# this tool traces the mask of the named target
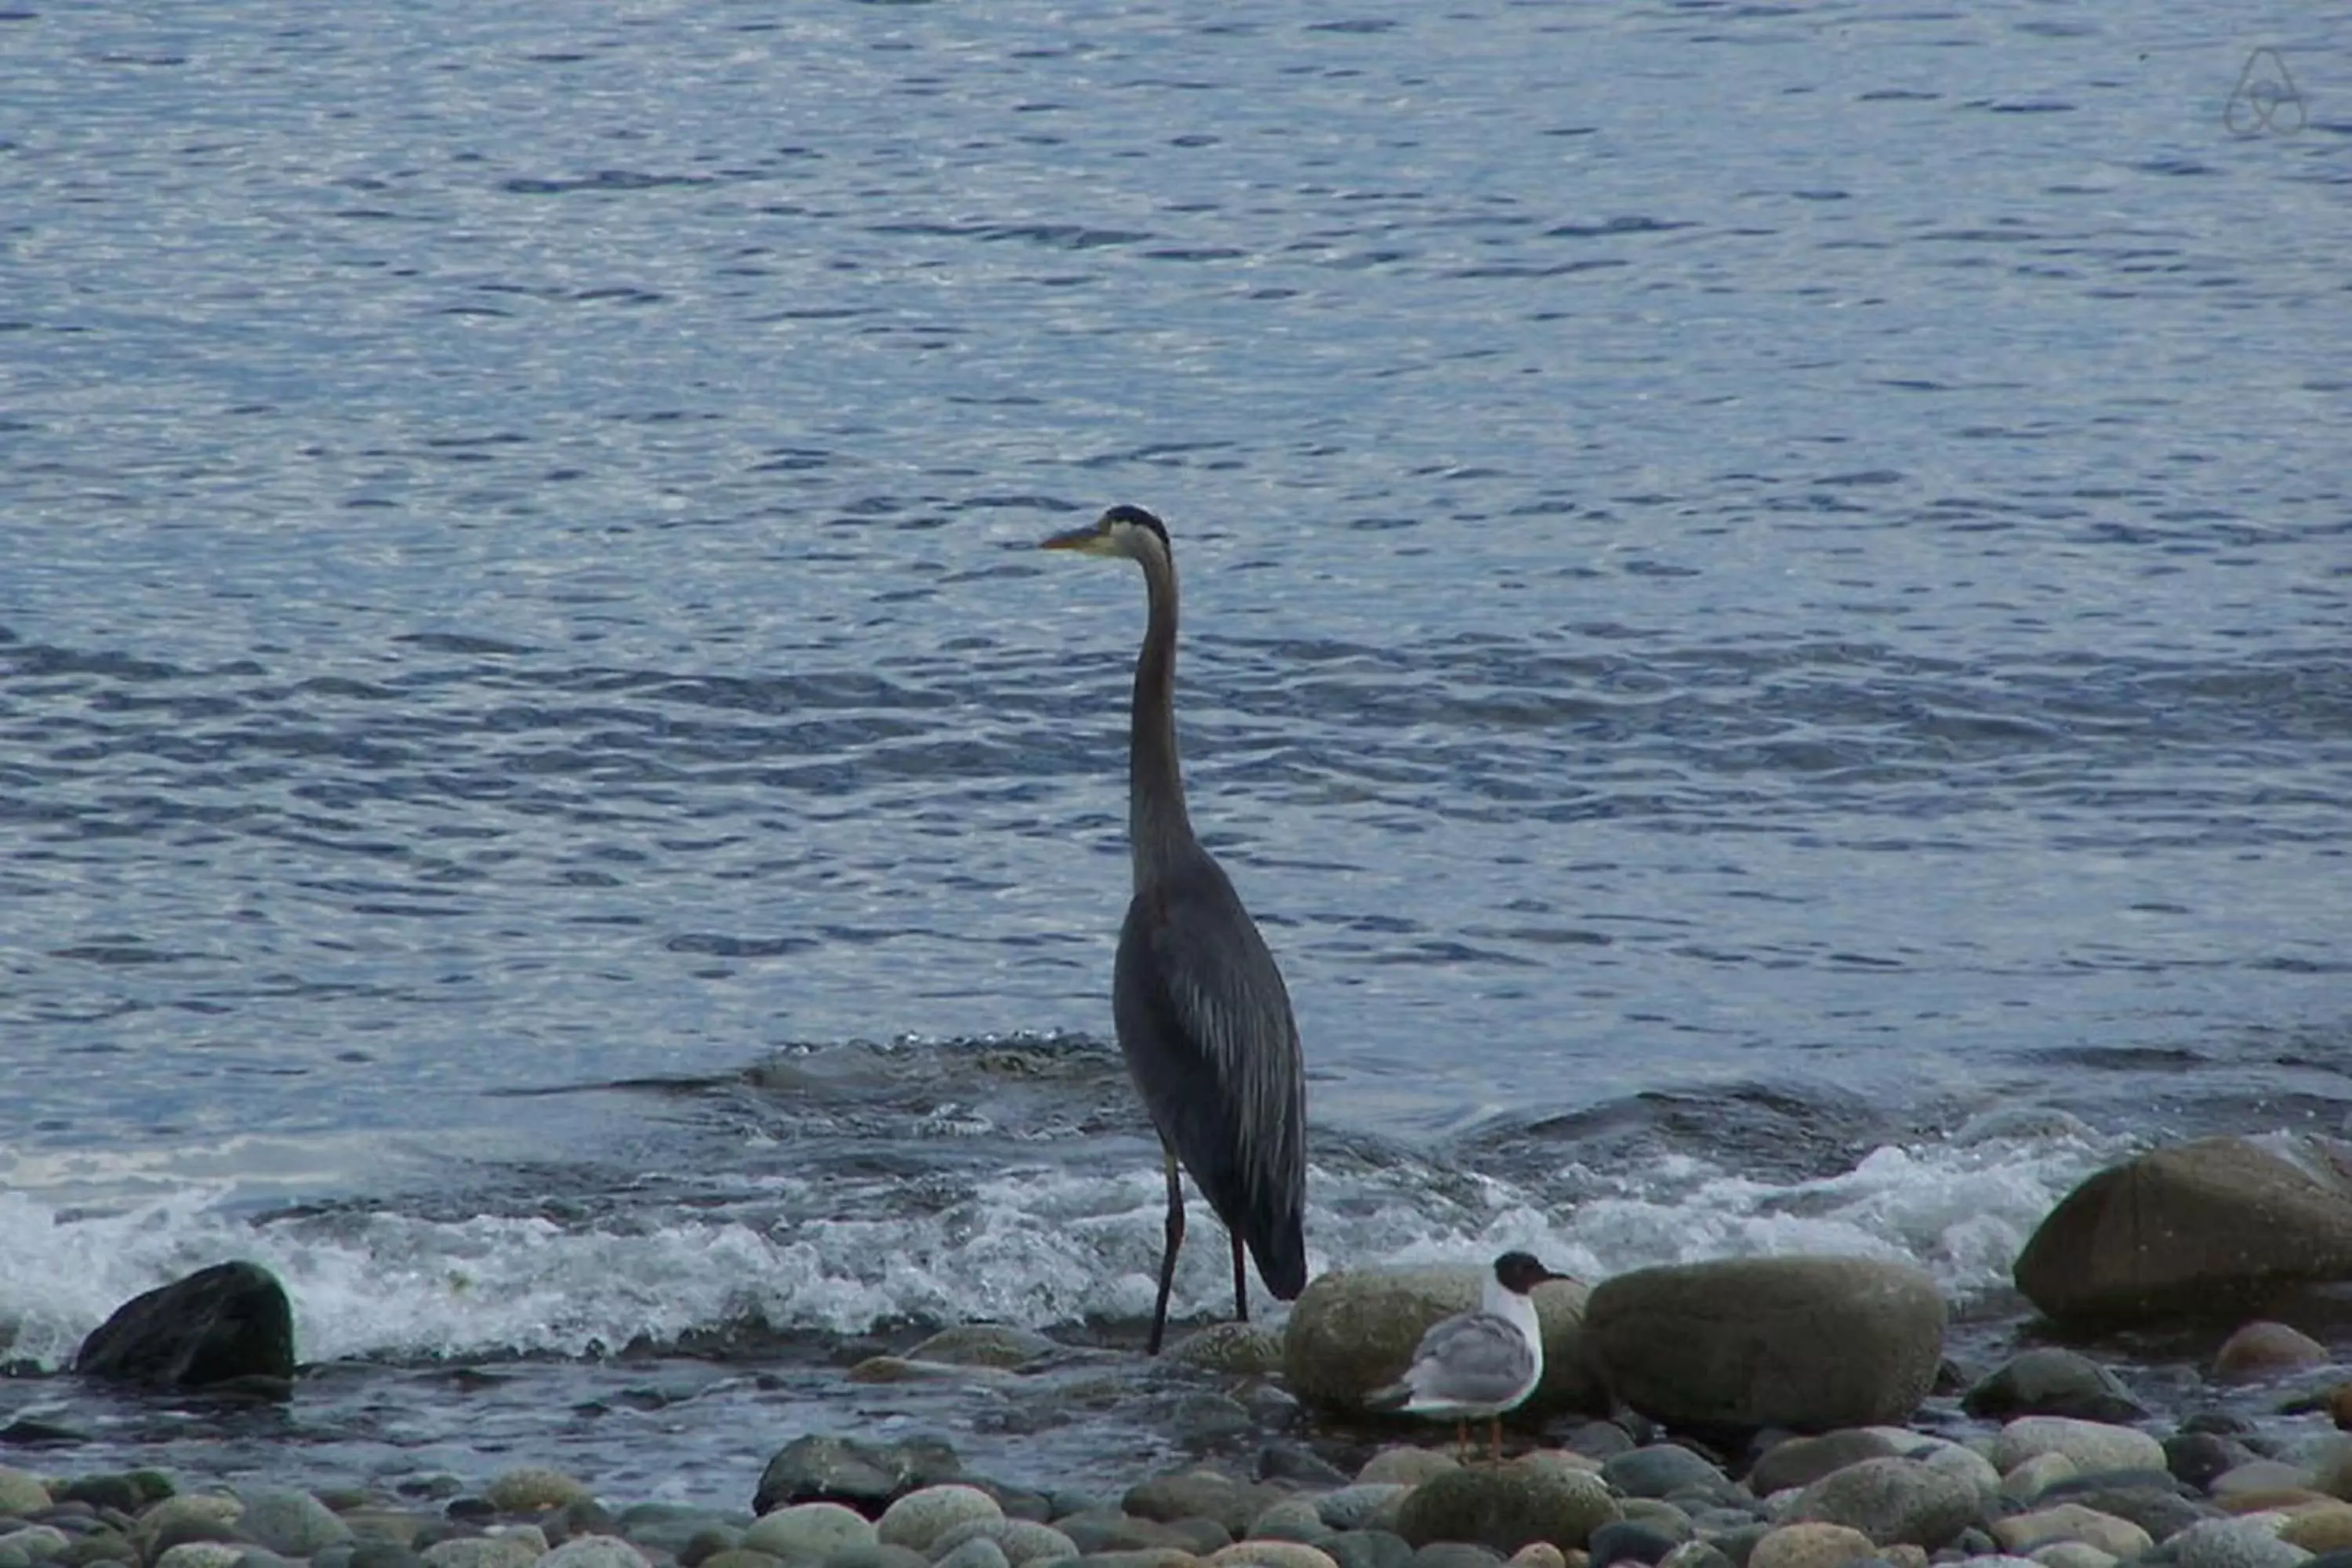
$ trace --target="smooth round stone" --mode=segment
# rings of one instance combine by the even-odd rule
[[[235,1568],[247,1549],[233,1542],[205,1541],[191,1541],[171,1547],[155,1559],[152,1568]]]
[[[1608,1568],[1611,1563],[1628,1562],[1649,1565],[1659,1563],[1679,1542],[1649,1525],[1622,1520],[1602,1524],[1591,1531],[1587,1548],[1591,1568]]]
[[[1345,1487],[1353,1478],[1309,1448],[1295,1442],[1276,1441],[1266,1444],[1258,1453],[1256,1471],[1259,1479],[1289,1481],[1319,1490]],[[1269,1422],[1252,1398],[1245,1397],[1244,1404],[1251,1405],[1253,1416],[1261,1426],[1287,1425],[1287,1421]]]
[[[2231,1333],[2216,1352],[2210,1374],[2214,1381],[2225,1383],[2256,1382],[2328,1364],[2331,1358],[2326,1347],[2296,1329],[2275,1321],[2261,1321],[2244,1324]]]
[[[1112,1507],[1097,1507],[1062,1516],[1054,1521],[1054,1528],[1062,1531],[1085,1555],[1170,1548],[1171,1537],[1168,1526],[1159,1521],[1139,1519]]]
[[[985,1536],[972,1536],[942,1553],[935,1560],[934,1568],[1010,1568],[1009,1557],[998,1543]]]
[[[2279,1515],[2258,1515],[2246,1517],[2203,1520],[2180,1531],[2165,1542],[2166,1552],[2177,1568],[2297,1568],[2312,1555],[2278,1536]]]
[[[1658,1568],[1736,1568],[1733,1557],[1712,1541],[1696,1540],[1677,1545],[1661,1563]]]
[[[1150,1478],[1129,1488],[1120,1503],[1126,1513],[1166,1522],[1196,1516],[1216,1520],[1230,1533],[1241,1532],[1264,1502],[1255,1489],[1214,1471],[1198,1470]]]
[[[2201,1491],[2215,1478],[2255,1458],[2252,1450],[2238,1440],[2217,1433],[2178,1431],[2163,1441],[2168,1470],[2177,1479]]]
[[[1280,1370],[1284,1360],[1282,1338],[1263,1326],[1225,1321],[1186,1336],[1171,1346],[1166,1359],[1173,1364],[1190,1366],[1230,1376],[1265,1376]]]
[[[1583,1548],[1592,1530],[1620,1517],[1618,1504],[1598,1475],[1536,1466],[1479,1467],[1444,1473],[1413,1490],[1402,1502],[1397,1518],[1398,1533],[1423,1546],[1434,1542],[1469,1542],[1493,1548],[1498,1553],[1512,1552],[1534,1540],[1546,1540],[1566,1548]]]
[[[44,1562],[63,1552],[71,1543],[71,1539],[62,1531],[47,1523],[0,1531],[0,1561],[23,1565]]]
[[[2085,1542],[2062,1540],[2038,1547],[2031,1554],[2032,1560],[2045,1568],[2112,1568],[2120,1559]]]
[[[1846,1525],[1815,1522],[1802,1522],[1776,1527],[1757,1542],[1748,1558],[1746,1568],[1829,1568],[1874,1558],[1878,1551],[1868,1536]]]
[[[147,1507],[138,1517],[135,1534],[143,1542],[154,1542],[189,1527],[233,1532],[245,1507],[238,1498],[226,1493],[194,1493],[166,1497]],[[180,1540],[226,1538],[181,1534]]]
[[[1512,1568],[1567,1568],[1566,1555],[1558,1547],[1548,1542],[1537,1542],[1523,1547],[1507,1560]]]
[[[1455,1542],[1437,1542],[1425,1544],[1415,1551],[1408,1568],[1495,1568],[1505,1560],[1500,1552],[1476,1543]]]
[[[374,1541],[362,1540],[354,1545],[347,1568],[422,1568],[422,1557],[404,1542],[380,1540]]]
[[[1339,1531],[1326,1539],[1319,1546],[1339,1568],[1408,1568],[1414,1554],[1412,1545],[1391,1531],[1384,1528]]]
[[[1409,1486],[1392,1483],[1359,1483],[1339,1488],[1315,1500],[1315,1506],[1322,1522],[1335,1531],[1355,1531],[1376,1527],[1387,1531],[1392,1524],[1397,1508],[1412,1489]]]
[[[2338,1502],[2299,1510],[2291,1514],[2280,1531],[2281,1539],[2318,1554],[2352,1550],[2352,1504]]]
[[[2131,1521],[2077,1504],[2061,1503],[2049,1508],[1991,1521],[1990,1533],[2003,1548],[2020,1555],[2037,1555],[2039,1549],[2054,1543],[2075,1542],[2089,1545],[2114,1558],[2136,1555],[2154,1544],[2147,1531]]]
[[[1660,1444],[1637,1448],[1605,1458],[1600,1469],[1603,1478],[1617,1493],[1627,1498],[1661,1498],[1684,1487],[1721,1487],[1728,1481],[1717,1467],[1688,1449],[1675,1444]]]
[[[1631,1498],[1621,1500],[1621,1512],[1624,1521],[1641,1525],[1664,1536],[1672,1543],[1678,1544],[1692,1538],[1696,1530],[1690,1515],[1675,1504],[1661,1499]]]
[[[483,1491],[484,1498],[500,1512],[523,1513],[560,1508],[573,1501],[591,1499],[592,1494],[583,1483],[559,1470],[540,1467],[526,1467],[509,1470],[496,1477]]]
[[[126,1537],[110,1531],[91,1534],[74,1542],[52,1561],[62,1568],[85,1568],[88,1564],[138,1562],[137,1549]]]
[[[976,1487],[950,1483],[923,1488],[905,1494],[890,1504],[876,1525],[880,1543],[904,1546],[927,1554],[939,1538],[953,1528],[974,1520],[1003,1518],[1003,1509],[994,1497]]]
[[[1946,1545],[1963,1530],[1981,1521],[1984,1501],[1969,1475],[1915,1459],[1892,1457],[1864,1460],[1828,1475],[1803,1489],[1790,1512],[1791,1521],[1818,1521],[1851,1526],[1875,1542],[1907,1542],[1932,1549]]]
[[[1449,1454],[1437,1449],[1406,1446],[1395,1446],[1378,1451],[1360,1468],[1355,1479],[1360,1484],[1400,1484],[1412,1489],[1441,1474],[1460,1468],[1458,1461]]]
[[[238,1529],[247,1538],[283,1556],[308,1558],[323,1549],[350,1541],[353,1535],[349,1526],[321,1501],[309,1493],[293,1490],[268,1490],[247,1494]]]
[[[1297,1542],[1279,1540],[1246,1540],[1219,1550],[1207,1559],[1213,1568],[1338,1568],[1332,1558],[1315,1546]]]
[[[625,1510],[616,1524],[617,1532],[645,1551],[667,1552],[686,1568],[692,1568],[705,1558],[740,1545],[742,1526],[731,1524],[711,1510],[681,1505],[660,1504],[637,1506]]]
[[[1163,1524],[1168,1543],[1203,1558],[1234,1542],[1234,1534],[1221,1521],[1204,1516],[1194,1515],[1167,1521]]]
[[[746,1529],[739,1543],[741,1548],[784,1558],[821,1561],[838,1551],[879,1543],[876,1525],[856,1510],[840,1503],[811,1502],[781,1508],[761,1517]]]
[[[21,1516],[37,1512],[51,1507],[52,1499],[46,1485],[37,1478],[28,1472],[7,1466],[0,1466],[0,1517]]]
[[[535,1528],[526,1536],[520,1534],[463,1536],[443,1540],[425,1548],[421,1554],[426,1568],[530,1568],[548,1551],[543,1538]]]
[[[1019,1519],[971,1519],[948,1530],[934,1542],[930,1554],[935,1564],[970,1540],[983,1539],[992,1542],[1013,1568],[1030,1562],[1077,1556],[1076,1546],[1066,1533],[1050,1526]]]
[[[1314,1500],[1288,1497],[1265,1507],[1250,1524],[1246,1539],[1256,1541],[1277,1541],[1316,1544],[1335,1531],[1323,1521]]]
[[[2137,1523],[2159,1543],[2215,1511],[2210,1506],[2183,1495],[2179,1483],[2163,1471],[2127,1471],[2076,1476],[2045,1489],[2038,1500],[2040,1507],[2071,1501]]]
[[[1087,1553],[1075,1560],[1079,1568],[1201,1568],[1202,1560],[1191,1553],[1178,1549],[1162,1547]]]
[[[713,1553],[704,1560],[709,1568],[782,1568],[784,1560],[769,1553],[752,1551],[735,1546]]]
[[[2036,1500],[2052,1487],[2080,1473],[2074,1461],[2063,1453],[2055,1450],[2034,1455],[2000,1477],[2000,1489],[2005,1496],[2029,1502]]]
[[[540,1568],[650,1568],[649,1560],[632,1544],[615,1536],[582,1536],[558,1546],[540,1560]]]
[[[2038,1454],[2053,1451],[2065,1454],[2082,1472],[2147,1468],[2163,1470],[2166,1458],[2159,1440],[2135,1428],[2059,1416],[2022,1416],[2006,1423],[1995,1438],[1990,1458],[1996,1469],[2005,1474]]]
[[[1746,1478],[1749,1488],[1759,1498],[1808,1485],[1844,1467],[1870,1458],[1890,1457],[1900,1450],[1883,1428],[1850,1427],[1818,1435],[1790,1437],[1773,1445],[1758,1457]]]

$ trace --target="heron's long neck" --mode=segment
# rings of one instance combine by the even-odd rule
[[[1158,552],[1142,558],[1149,595],[1149,625],[1137,662],[1133,694],[1130,760],[1130,843],[1136,885],[1140,889],[1156,868],[1165,867],[1193,842],[1181,775],[1173,714],[1173,679],[1178,622],[1178,585],[1172,562]]]

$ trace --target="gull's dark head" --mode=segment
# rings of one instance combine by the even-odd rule
[[[1528,1252],[1513,1250],[1500,1255],[1493,1265],[1494,1277],[1504,1289],[1523,1296],[1546,1280],[1567,1278],[1550,1270]]]
[[[1041,542],[1040,548],[1072,551],[1091,555],[1140,559],[1155,550],[1163,556],[1171,554],[1166,527],[1157,516],[1141,507],[1123,504],[1108,509],[1092,525],[1057,534]]]

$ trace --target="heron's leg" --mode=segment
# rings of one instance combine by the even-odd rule
[[[1156,1356],[1161,1348],[1177,1258],[1184,1234],[1184,1218],[1180,1166],[1173,1147],[1163,1144],[1168,1199],[1163,1249],[1153,1321],[1146,1353]]]
[[[1244,1266],[1244,1241],[1238,1233],[1232,1233],[1230,1238],[1232,1247],[1236,1321],[1244,1323],[1248,1322],[1248,1313]]]
[[[1502,1451],[1499,1415],[1490,1416],[1490,1433],[1492,1458],[1496,1464],[1500,1465],[1502,1458]]]

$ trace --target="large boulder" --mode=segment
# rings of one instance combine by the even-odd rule
[[[2159,1149],[2093,1174],[2057,1205],[2036,1230],[2013,1266],[2018,1289],[2052,1319],[2113,1325],[2236,1318],[2256,1312],[2305,1284],[2352,1279],[2352,1146],[2319,1137],[2278,1135],[2263,1138],[2215,1137]]]
[[[1870,1259],[1819,1257],[1745,1258],[1640,1269],[1612,1278],[1592,1290],[1584,1319],[1584,1345],[1610,1389],[1627,1405],[1670,1426],[1749,1428],[1776,1426],[1805,1430],[1901,1423],[1933,1385],[1942,1353],[1946,1307],[1932,1279],[1914,1266]]]
[[[236,1261],[215,1265],[130,1300],[82,1342],[72,1363],[74,1372],[94,1377],[174,1389],[203,1388],[288,1397],[296,1368],[291,1307],[284,1289],[272,1273],[256,1263]]]
[[[1294,1393],[1306,1401],[1347,1410],[1361,1410],[1366,1394],[1395,1381],[1407,1367],[1423,1333],[1438,1320],[1476,1307],[1492,1269],[1486,1265],[1371,1267],[1328,1273],[1311,1281],[1291,1309],[1283,1336],[1284,1374]],[[1579,1281],[1556,1280],[1538,1286],[1532,1295],[1544,1334],[1545,1376],[1523,1408],[1537,1415],[1570,1408],[1606,1413],[1607,1401],[1587,1367],[1580,1339],[1588,1292]]]

